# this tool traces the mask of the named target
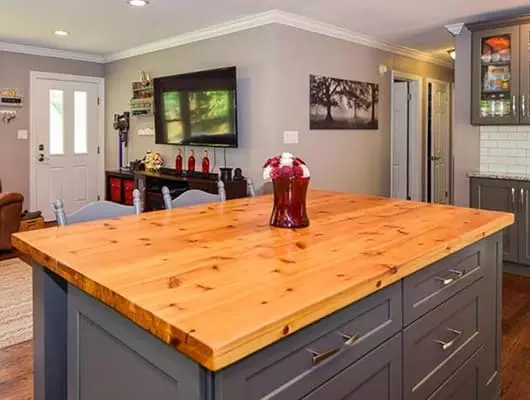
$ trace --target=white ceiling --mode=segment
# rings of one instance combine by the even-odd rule
[[[0,0],[0,41],[10,42],[97,54],[110,54],[148,43],[272,9],[280,9],[371,36],[378,39],[408,46],[421,50],[434,51],[451,46],[452,39],[443,28],[443,24],[463,21],[467,22],[507,14],[530,12],[527,0],[428,0],[421,1],[415,0],[195,0],[152,0],[149,6],[142,8],[129,7],[124,0]],[[69,37],[56,37],[53,32],[59,29],[71,32]]]

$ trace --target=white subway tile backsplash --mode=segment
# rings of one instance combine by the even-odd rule
[[[487,148],[496,148],[497,146],[497,141],[489,140],[484,140],[486,141],[482,141],[481,146]]]
[[[499,131],[499,127],[497,126],[481,126],[480,128],[481,132],[497,132]]]
[[[484,126],[480,128],[480,169],[489,172],[503,172],[530,173],[530,126]]]

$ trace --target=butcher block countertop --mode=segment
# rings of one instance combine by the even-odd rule
[[[512,214],[492,212],[358,195],[312,190],[308,195],[308,211],[311,227],[297,230],[274,228],[268,225],[272,204],[271,195],[177,209],[16,234],[12,239],[16,248],[83,291],[96,298],[210,370],[219,370],[348,305],[512,224],[515,220]]]

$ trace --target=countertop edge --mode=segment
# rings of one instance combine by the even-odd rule
[[[170,345],[211,371],[216,371],[231,365],[257,351],[301,329],[414,273],[460,250],[502,230],[514,222],[513,214],[499,213],[499,218],[452,240],[444,243],[427,254],[422,255],[421,262],[414,259],[398,268],[390,269],[383,274],[365,280],[339,293],[333,293],[323,300],[266,326],[261,326],[253,333],[234,340],[226,345],[214,349],[210,346],[149,312],[124,298],[110,289],[102,286],[89,278],[74,271],[68,266],[45,254],[40,250],[14,235],[12,241],[15,248],[23,253],[27,254],[36,262],[47,268],[81,290],[97,299],[149,332],[165,343]],[[168,331],[172,333],[168,335],[164,331]],[[130,316],[132,308],[134,315]]]

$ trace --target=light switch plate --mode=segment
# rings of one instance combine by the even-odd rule
[[[284,144],[298,144],[299,142],[299,135],[298,131],[284,131]]]
[[[17,131],[17,139],[20,140],[27,140],[29,136],[28,130],[22,129],[21,129]]]

